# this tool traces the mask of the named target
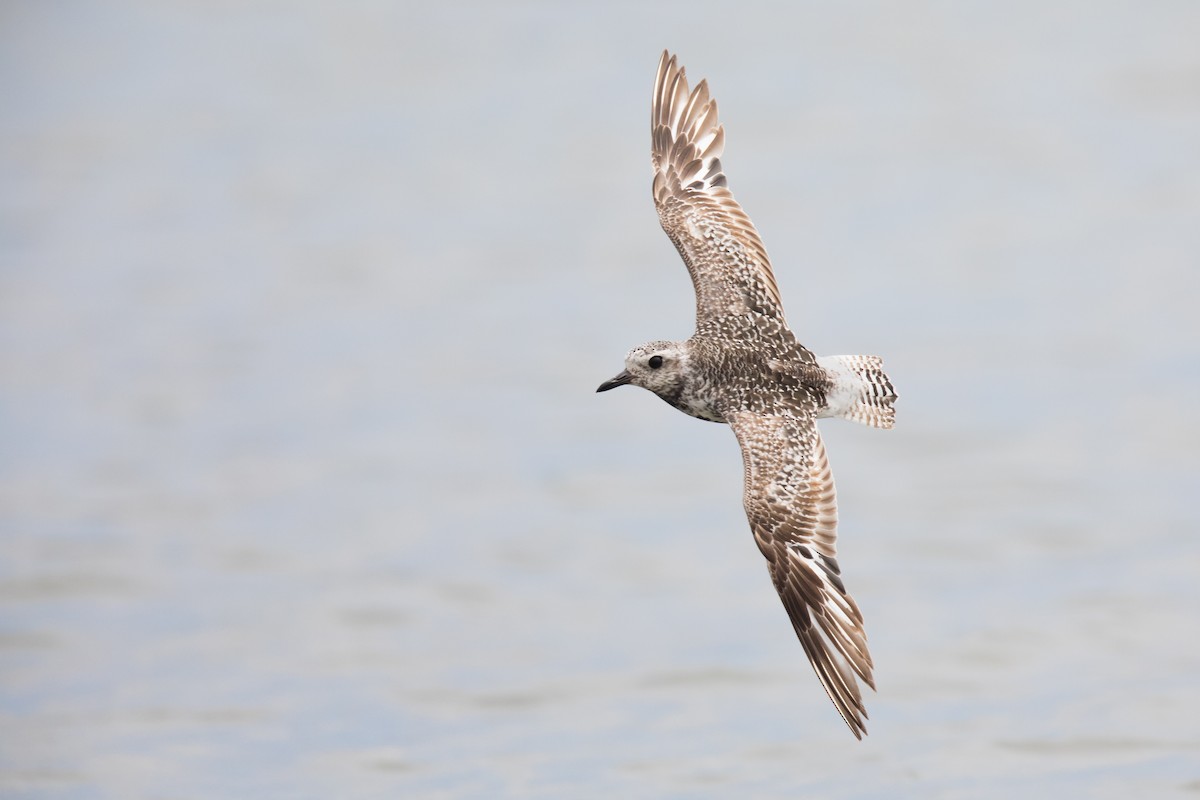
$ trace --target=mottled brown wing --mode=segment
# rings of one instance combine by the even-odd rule
[[[874,689],[871,661],[860,611],[842,583],[836,557],[837,511],[834,484],[825,449],[814,419],[787,415],[767,416],[745,411],[726,415],[741,445],[745,469],[745,508],[756,542],[769,563],[769,572],[807,656],[831,700],[856,737],[864,735],[866,714],[856,677]]]
[[[728,188],[720,160],[724,143],[724,131],[718,120],[716,101],[710,98],[705,80],[690,91],[684,69],[665,50],[659,65],[652,103],[652,130],[653,196],[663,229],[679,251],[691,275],[696,294],[698,326],[711,319],[753,311],[783,320],[782,302],[766,251],[754,226]]]

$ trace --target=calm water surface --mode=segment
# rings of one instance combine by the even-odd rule
[[[1192,3],[811,5],[680,3],[581,7],[533,3],[443,4],[25,4],[0,11],[0,677],[0,795],[25,798],[518,797],[1156,798],[1200,796],[1200,416],[1200,7]],[[592,394],[638,341],[689,334],[692,289],[650,206],[646,121],[653,70],[664,45],[713,86],[728,130],[726,170],[770,249],[794,329],[818,353],[882,353],[901,394],[898,429],[885,433],[834,420],[823,424],[841,496],[842,566],[867,619],[879,684],[866,741],[857,744],[831,709],[796,643],[744,522],[738,449],[729,429],[688,419],[642,391]]]

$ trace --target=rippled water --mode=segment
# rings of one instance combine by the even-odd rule
[[[555,4],[24,4],[0,14],[0,790],[9,797],[1184,797],[1200,795],[1200,559],[1197,555],[1200,367],[1200,8],[1191,3],[807,5],[693,3],[580,7]],[[744,522],[738,449],[727,428],[692,421],[640,390],[593,395],[633,343],[690,332],[691,285],[650,208],[646,119],[653,68],[664,45],[679,52],[693,78],[709,77],[727,126],[730,182],[765,236],[796,333],[818,353],[881,352],[901,393],[898,428],[888,434],[830,420],[823,428],[840,485],[843,570],[868,622],[880,691],[868,699],[871,736],[855,743],[805,664]]]

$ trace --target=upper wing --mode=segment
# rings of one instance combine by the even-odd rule
[[[766,251],[754,226],[730,192],[719,160],[724,146],[724,131],[718,120],[716,102],[709,97],[706,81],[701,81],[690,93],[684,69],[665,50],[659,64],[652,103],[652,161],[654,169],[653,194],[661,225],[679,251],[688,268],[697,295],[697,323],[716,317],[753,311],[783,320],[782,303]]]
[[[862,739],[866,714],[856,676],[873,689],[872,665],[859,608],[843,586],[836,558],[837,511],[834,484],[825,449],[814,420],[787,415],[767,416],[744,411],[726,415],[741,445],[745,469],[745,507],[756,542],[769,563],[769,571],[801,643],[822,685],[855,736]]]

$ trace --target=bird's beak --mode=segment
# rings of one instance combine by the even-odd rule
[[[633,377],[628,370],[624,370],[617,375],[601,384],[596,391],[603,392],[630,383]]]

